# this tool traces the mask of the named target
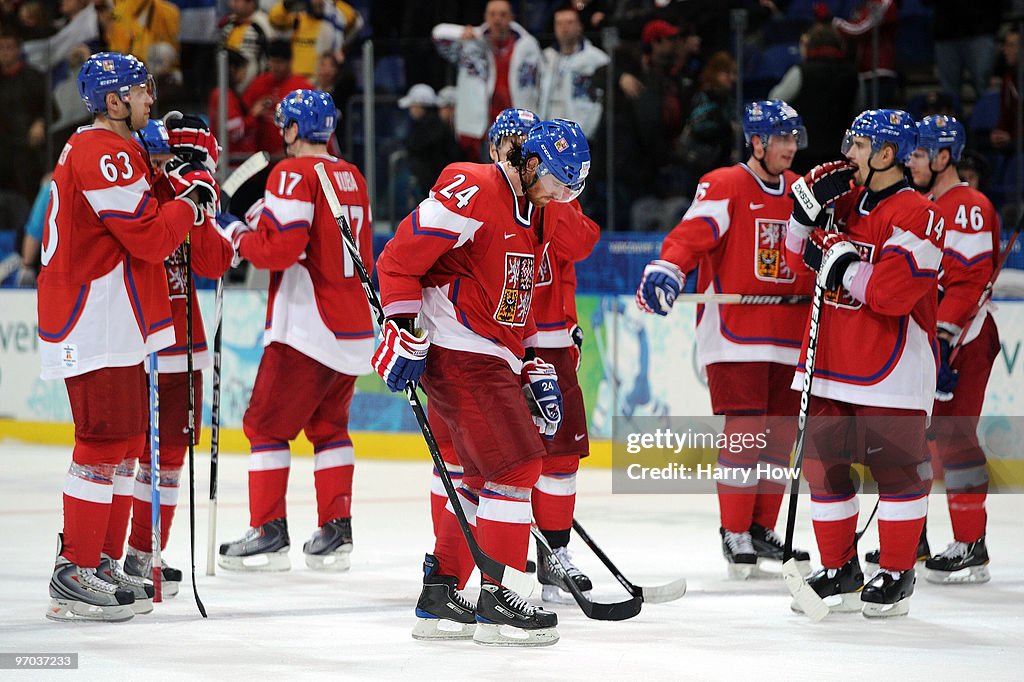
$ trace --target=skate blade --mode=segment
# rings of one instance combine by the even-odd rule
[[[865,618],[885,618],[903,616],[909,614],[909,598],[906,598],[892,604],[881,604],[869,602],[862,602],[863,607],[862,614]]]
[[[154,609],[153,599],[149,598],[141,599],[137,598],[133,604],[131,604],[131,609],[135,615],[151,613]]]
[[[829,596],[821,600],[829,608],[829,613],[857,613],[861,612],[863,603],[860,598],[860,594],[856,592]],[[796,613],[804,613],[800,610],[800,606],[795,600],[791,605],[791,609]]]
[[[245,556],[232,556],[218,555],[218,566],[226,570],[241,572],[282,572],[290,570],[290,562],[286,549],[279,552],[267,553]]]
[[[548,628],[529,630],[508,625],[478,622],[473,637],[474,642],[484,646],[507,647],[537,647],[554,645],[560,638],[556,628]]]
[[[577,604],[571,593],[562,590],[559,586],[553,585],[542,585],[542,589],[541,598],[543,602],[570,605]],[[591,590],[581,592],[587,599],[591,599]]]
[[[729,562],[731,563],[727,563],[727,570],[729,579],[734,580],[746,580],[752,577],[757,568],[756,564],[738,564]]]
[[[926,569],[925,574],[925,578],[929,583],[950,585],[965,584],[980,584],[989,582],[991,578],[988,570],[987,565],[969,567],[952,572],[940,571],[932,569]]]
[[[796,612],[804,614],[814,622],[819,622],[827,616],[830,611],[828,606],[808,584],[801,573],[797,563],[793,558],[783,563],[782,572],[785,583],[793,599],[792,609]]]
[[[351,567],[351,545],[348,545],[348,549],[340,550],[323,555],[315,554],[305,554],[305,562],[308,568],[319,571],[330,572],[343,572],[348,571]]]
[[[179,583],[175,581],[163,581],[161,584],[161,594],[162,598],[171,598],[175,596],[179,593]]]
[[[131,620],[135,615],[130,605],[105,607],[87,604],[79,601],[52,598],[45,614],[46,618],[60,622],[123,622]]]
[[[433,618],[418,618],[411,635],[414,639],[427,641],[432,640],[464,640],[473,639],[477,623],[461,623],[445,619]]]

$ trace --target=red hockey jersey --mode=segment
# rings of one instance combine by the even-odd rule
[[[859,187],[836,202],[836,226],[857,245],[863,260],[874,265],[866,287],[864,303],[853,298],[845,289],[827,296],[822,309],[812,388],[813,395],[860,405],[931,411],[936,383],[936,354],[935,341],[938,272],[942,258],[944,226],[941,209],[902,182],[872,196]],[[807,271],[800,254],[787,250],[790,267]],[[805,342],[792,388],[802,388]]]
[[[374,331],[368,303],[352,260],[343,245],[340,230],[325,198],[315,171],[316,164],[324,162],[360,251],[360,256],[368,272],[373,270],[372,243],[372,220],[365,180],[355,165],[331,156],[308,156],[282,160],[273,169],[268,178],[257,230],[243,236],[239,244],[239,253],[256,267],[271,270],[271,277],[264,345],[277,342],[290,346],[338,372],[355,376],[371,373],[370,358],[374,348]]]
[[[106,367],[131,366],[141,363],[147,354],[173,344],[174,336],[163,260],[182,242],[192,225],[193,209],[187,200],[172,200],[162,205],[153,197],[151,170],[140,146],[104,128],[88,126],[78,130],[64,146],[54,172],[42,246],[42,269],[38,284],[38,312],[42,379],[52,379],[75,376]]]
[[[798,176],[790,172],[784,173],[779,187],[768,187],[745,163],[712,171],[701,178],[694,200],[680,222],[663,241],[661,258],[674,263],[685,273],[700,265],[697,290],[704,293],[758,294],[773,295],[809,294],[813,287],[813,277],[790,269],[784,257],[786,229],[792,211],[791,186]],[[806,305],[714,305],[698,306],[697,325],[697,357],[701,368],[710,363],[767,361],[796,366],[808,309]]]
[[[999,237],[999,219],[988,197],[962,183],[951,188],[935,201],[942,211],[945,228],[945,241],[939,283],[941,294],[937,317],[939,326],[958,334],[977,307],[978,301],[996,265],[1000,248]],[[977,337],[988,314],[990,304],[986,303],[978,313],[970,327],[963,335],[963,344]]]
[[[590,255],[600,236],[600,228],[594,221],[584,215],[578,202],[574,201],[568,204],[550,203],[543,210],[545,231],[550,230],[552,235],[551,247],[543,253],[537,272],[533,305],[537,334],[535,345],[542,348],[566,348],[573,344],[568,330],[576,321],[574,264]]]
[[[542,211],[517,196],[503,166],[456,162],[443,170],[428,197],[400,223],[394,238],[386,245],[378,261],[382,300],[387,317],[419,315],[419,322],[432,343],[446,348],[503,357],[515,373],[520,372],[525,341],[537,332],[530,306],[534,295],[535,270],[552,236],[548,225],[541,220]]]

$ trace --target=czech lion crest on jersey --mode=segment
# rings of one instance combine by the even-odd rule
[[[786,221],[758,218],[755,222],[755,276],[757,280],[776,283],[793,283],[797,277],[786,264],[783,249],[786,233]]]
[[[538,287],[551,285],[553,278],[551,262],[546,247],[537,269],[535,286]]]
[[[504,281],[503,288],[494,318],[499,323],[515,327],[524,326],[529,311],[533,293],[535,274],[535,259],[534,254],[505,253]]]

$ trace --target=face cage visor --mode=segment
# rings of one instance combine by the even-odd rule
[[[157,96],[157,90],[155,80],[152,75],[148,75],[144,82],[137,83],[124,87],[122,91],[122,97],[126,102],[132,89],[137,88],[143,88],[148,95],[152,97],[155,103]]]
[[[545,194],[552,194],[552,200],[558,203],[569,203],[580,195],[585,187],[585,179],[573,185],[568,186],[556,179],[551,173],[549,169],[543,161],[537,167],[536,171],[540,185]]]
[[[791,129],[771,133],[768,137],[768,143],[766,147],[771,144],[772,140],[776,138],[784,139],[791,138],[795,139],[798,151],[806,148],[808,143],[808,138],[805,126],[800,126]]]

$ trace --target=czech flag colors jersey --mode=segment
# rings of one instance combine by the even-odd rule
[[[827,295],[822,309],[812,388],[813,395],[859,405],[932,411],[937,372],[935,340],[938,272],[942,258],[944,223],[940,208],[902,182],[871,196],[860,187],[836,201],[836,226],[856,244],[864,261],[874,264],[862,304],[844,289]],[[802,387],[805,345],[792,387],[798,390]],[[791,267],[806,269],[799,254],[787,251]]]
[[[569,335],[569,329],[576,321],[575,291],[576,287],[574,263],[588,257],[599,239],[601,229],[594,221],[584,215],[577,200],[564,204],[551,202],[543,209],[545,232],[550,231],[552,235],[550,248],[543,252],[537,271],[533,304],[534,315],[537,328],[536,348],[566,348],[572,346],[573,342]]]
[[[934,202],[943,210],[945,240],[939,283],[941,297],[938,309],[938,325],[953,331],[959,331],[967,323],[996,265],[1000,249],[999,236],[999,220],[992,204],[982,193],[972,189],[964,182],[951,188]],[[962,343],[968,343],[978,336],[989,312],[990,304],[986,302],[964,335]]]
[[[289,346],[340,373],[357,376],[372,372],[370,360],[374,347],[374,330],[368,302],[350,256],[344,247],[338,225],[323,194],[315,168],[322,161],[334,185],[345,217],[356,240],[367,273],[373,273],[372,220],[365,180],[355,165],[331,156],[309,156],[283,159],[270,171],[256,231],[243,236],[239,244],[239,253],[256,267],[271,270],[271,275],[264,343],[278,342]]]
[[[54,172],[42,246],[42,269],[38,284],[38,311],[42,379],[73,377],[106,367],[134,366],[150,354],[175,342],[163,260],[183,241],[193,223],[193,210],[187,200],[173,200],[160,206],[153,195],[148,161],[137,144],[101,127],[81,127],[63,148]]]
[[[792,270],[785,260],[785,235],[792,208],[790,189],[797,176],[789,170],[783,174],[781,186],[772,188],[763,183],[747,165],[742,163],[712,171],[701,178],[693,202],[679,223],[663,241],[661,259],[674,262],[684,274],[699,265],[697,291],[708,293],[783,295],[810,294],[814,280],[810,275]],[[699,305],[697,315],[697,355],[700,366],[721,362],[772,362],[796,366],[809,307],[804,305],[712,305]]]
[[[531,310],[536,270],[551,237],[549,229],[542,229],[542,212],[524,199],[522,208],[502,165],[455,163],[445,168],[428,196],[400,224],[393,239],[386,246],[377,262],[383,303],[386,316],[419,316],[419,324],[427,332],[431,343],[445,348],[502,357],[518,375],[524,350],[524,340],[535,336],[536,328]]]

